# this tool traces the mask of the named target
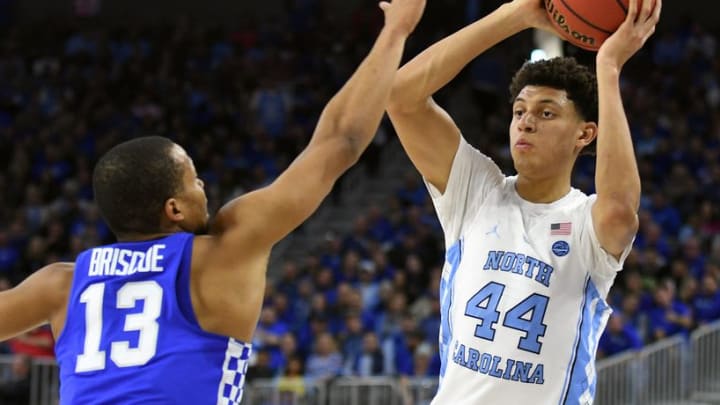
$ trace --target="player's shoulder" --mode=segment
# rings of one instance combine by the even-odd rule
[[[37,271],[44,273],[46,277],[54,279],[57,281],[68,279],[72,279],[75,267],[75,262],[55,262],[45,266]]]
[[[62,290],[68,290],[72,283],[75,266],[75,262],[56,262],[48,265],[39,270],[42,274],[46,282],[55,286]]]
[[[223,271],[236,268],[241,264],[251,262],[254,257],[259,256],[251,238],[247,236],[241,239],[231,233],[238,233],[243,231],[239,229],[225,233],[216,233],[207,235],[195,236],[193,240],[192,249],[191,266],[194,272],[200,270],[204,272],[208,270],[219,271]]]
[[[36,279],[40,288],[37,292],[42,294],[44,299],[58,307],[64,306],[72,287],[75,265],[75,263],[69,262],[56,262],[47,265],[36,272]]]

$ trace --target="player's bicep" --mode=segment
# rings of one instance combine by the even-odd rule
[[[296,228],[314,212],[329,193],[338,177],[346,170],[352,158],[351,146],[343,144],[348,142],[343,137],[324,139],[310,144],[274,182],[263,188],[247,194],[227,204],[218,213],[218,224],[213,231],[218,232],[232,231],[231,227],[238,228],[239,233],[249,236],[251,243],[263,248],[270,246],[284,237]]]
[[[623,253],[634,238],[639,226],[639,222],[637,214],[633,211],[617,204],[611,200],[609,201],[598,197],[592,207],[591,215],[596,237],[603,249],[617,259],[620,259]]]
[[[595,218],[594,209],[597,203],[596,196],[591,196],[589,200],[584,205],[577,218],[577,222],[581,224],[580,231],[580,243],[587,248],[587,255],[585,259],[592,274],[599,277],[603,280],[612,279],[618,271],[622,270],[624,260],[631,251],[634,234],[631,234],[627,240],[623,242],[622,248],[618,251],[612,251],[605,246],[598,231]]]
[[[439,106],[430,98],[422,107],[411,111],[404,111],[400,108],[392,108],[388,110],[390,118],[401,142],[409,157],[417,169],[426,180],[443,193],[446,186],[460,138],[460,131],[448,113]]]

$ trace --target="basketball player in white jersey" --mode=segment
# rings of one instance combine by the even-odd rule
[[[620,71],[627,60],[644,45],[659,19],[661,2],[631,0],[626,21],[598,50],[596,76],[569,57],[523,65],[511,85],[512,115],[509,131],[511,154],[518,175],[506,178],[494,162],[466,142],[450,117],[430,97],[454,78],[472,59],[502,40],[528,27],[551,29],[540,0],[512,0],[484,18],[434,44],[403,67],[396,78],[389,109],[391,119],[407,153],[427,184],[445,234],[447,253],[440,291],[442,312],[440,347],[442,363],[439,389],[432,404],[592,404],[596,380],[594,362],[597,344],[610,311],[604,299],[629,250],[638,226],[637,212],[640,196],[640,181],[619,87]],[[597,138],[596,195],[588,196],[570,186],[571,172],[578,154]]]

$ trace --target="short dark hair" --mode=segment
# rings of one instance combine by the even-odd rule
[[[166,138],[158,136],[137,138],[117,145],[104,154],[94,168],[93,177],[94,197],[100,212],[110,228],[117,235],[136,233],[141,234],[159,232],[161,214],[165,202],[181,189],[183,171],[181,163],[171,153],[174,143]]]
[[[545,86],[566,91],[569,99],[573,101],[581,117],[586,121],[598,122],[598,97],[596,76],[586,66],[579,64],[573,57],[556,57],[550,59],[533,62],[526,62],[518,71],[513,78],[510,87],[511,103],[513,103],[520,92],[527,85]]]

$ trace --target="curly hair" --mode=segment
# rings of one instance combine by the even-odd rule
[[[598,122],[598,98],[596,77],[586,66],[579,64],[573,57],[557,57],[535,62],[526,62],[516,73],[512,80],[510,87],[510,102],[513,103],[520,92],[527,85],[545,86],[566,91],[568,98],[574,102],[578,112],[585,121]]]

